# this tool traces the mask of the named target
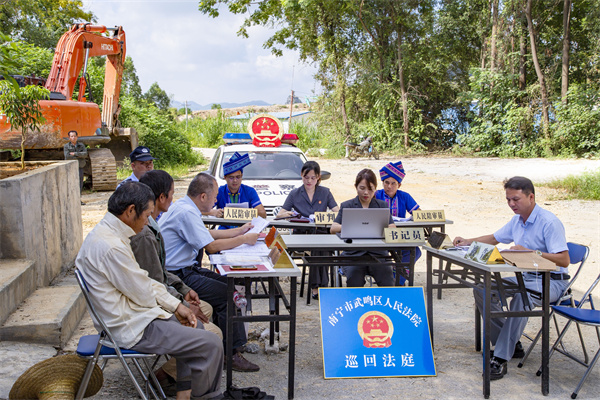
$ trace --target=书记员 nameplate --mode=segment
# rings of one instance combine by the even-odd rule
[[[408,228],[403,227],[399,228],[384,228],[384,241],[387,243],[415,243],[424,244],[425,240],[424,229],[422,228]]]

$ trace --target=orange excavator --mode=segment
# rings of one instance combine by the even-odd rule
[[[63,159],[62,149],[68,138],[68,132],[75,129],[78,133],[79,141],[89,146],[89,158],[85,173],[92,178],[92,189],[97,190],[114,190],[116,186],[116,160],[122,161],[139,143],[136,131],[130,128],[121,128],[118,118],[120,110],[119,99],[126,49],[125,33],[121,27],[110,28],[84,23],[75,25],[60,38],[56,48],[50,73],[44,85],[50,92],[49,99],[39,101],[45,120],[39,131],[27,132],[25,144],[26,159],[31,160]],[[89,83],[89,76],[87,72],[89,57],[106,56],[104,91],[101,113],[99,106],[85,96]],[[3,114],[0,118],[0,149],[20,149],[21,132],[13,130]],[[77,82],[79,86],[77,99],[72,98]],[[35,84],[35,80],[29,79],[27,83]]]

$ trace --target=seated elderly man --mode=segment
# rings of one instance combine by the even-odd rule
[[[231,157],[229,161],[223,164],[223,171],[226,184],[219,187],[215,207],[207,214],[219,217],[223,217],[223,210],[227,204],[245,204],[247,208],[256,208],[258,216],[266,218],[266,211],[260,199],[256,190],[252,187],[242,184],[243,174],[243,168],[251,164],[248,154],[241,155],[236,151]],[[220,226],[219,229],[229,229],[234,228],[234,226]]]
[[[177,375],[183,377],[191,376],[191,391],[187,391],[194,398],[208,398],[219,397],[223,359],[223,349],[220,337],[203,329],[196,329],[197,321],[194,313],[179,300],[168,293],[164,285],[149,277],[147,272],[139,267],[130,246],[130,237],[142,231],[154,207],[154,195],[148,186],[137,182],[127,182],[117,189],[108,200],[108,211],[103,218],[87,236],[76,259],[76,265],[90,288],[90,298],[113,334],[120,347],[142,352],[172,355],[177,361]]]
[[[184,305],[191,309],[203,325],[205,329],[214,333],[223,338],[221,330],[209,320],[212,315],[213,310],[210,304],[199,299],[197,293],[189,287],[177,276],[165,270],[165,252],[164,241],[156,220],[159,214],[167,211],[173,199],[174,187],[174,180],[167,172],[160,170],[152,170],[142,176],[139,181],[149,186],[155,197],[155,203],[154,210],[148,220],[148,225],[139,233],[131,237],[131,248],[140,267],[148,272],[149,277],[165,285],[170,294],[182,301]],[[177,378],[174,358],[172,358],[155,372],[167,395],[173,394],[173,390],[182,391],[190,390],[190,381],[184,379],[175,384]]]
[[[226,336],[227,312],[227,277],[220,275],[201,266],[202,252],[215,253],[244,244],[254,245],[258,238],[258,233],[246,233],[252,227],[249,223],[237,228],[225,230],[208,230],[202,220],[202,213],[209,212],[215,202],[218,188],[215,178],[205,173],[200,173],[193,179],[188,188],[187,195],[170,206],[168,211],[164,213],[159,222],[160,229],[164,239],[166,252],[166,269],[179,277],[198,294],[199,298],[209,303],[213,308],[217,316],[216,323]],[[259,366],[250,362],[242,356],[241,352],[247,340],[243,323],[233,322],[233,337],[234,353],[231,368],[241,372],[254,372],[259,370]]]

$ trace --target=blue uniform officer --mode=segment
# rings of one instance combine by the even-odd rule
[[[259,196],[255,189],[249,186],[242,184],[243,174],[243,168],[251,163],[248,154],[241,155],[236,151],[227,163],[223,165],[224,176],[227,183],[219,188],[217,196],[216,209],[211,211],[210,215],[221,217],[223,216],[223,208],[228,204],[234,204],[247,203],[249,208],[257,208],[258,216],[266,218],[266,211],[260,200]],[[229,229],[229,226],[221,226],[220,229]]]

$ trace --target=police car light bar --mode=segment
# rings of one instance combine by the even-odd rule
[[[226,133],[223,135],[223,139],[226,144],[252,144],[252,139],[249,133]],[[296,134],[284,134],[281,141],[283,143],[291,144],[295,145],[299,139]]]
[[[249,133],[226,133],[223,135],[223,139],[226,144],[248,144],[252,143],[252,139]]]

